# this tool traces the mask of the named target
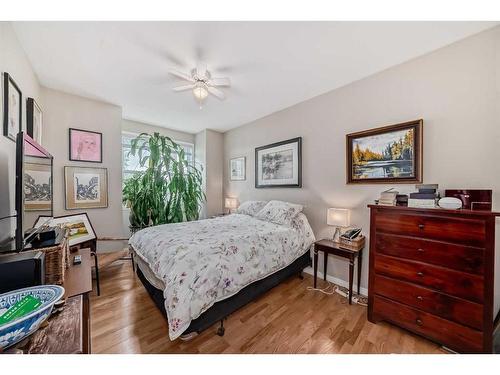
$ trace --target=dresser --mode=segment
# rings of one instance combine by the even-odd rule
[[[458,352],[465,353],[492,353],[493,325],[495,219],[500,213],[484,211],[409,208],[396,206],[390,207],[370,205],[370,242],[368,319],[372,322],[386,321],[428,338]]]

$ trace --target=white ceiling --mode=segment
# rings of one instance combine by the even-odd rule
[[[15,30],[42,85],[75,94],[101,100],[122,106],[123,117],[193,133],[207,128],[225,131],[344,85],[441,47],[495,25],[493,22],[13,22]],[[200,59],[206,63],[215,76],[230,76],[233,86],[225,91],[228,98],[222,102],[210,96],[203,110],[199,109],[190,92],[174,93],[171,88],[182,81],[166,73],[171,66],[188,72]]]

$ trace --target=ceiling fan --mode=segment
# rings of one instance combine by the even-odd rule
[[[216,87],[227,87],[231,86],[230,79],[226,77],[220,78],[212,77],[210,73],[207,69],[207,65],[203,62],[198,63],[196,68],[192,69],[190,73],[185,73],[175,69],[170,69],[169,73],[190,82],[189,84],[178,86],[173,88],[173,91],[180,92],[180,91],[191,90],[201,109],[204,102],[210,93],[220,100],[224,100],[226,96],[223,91]]]

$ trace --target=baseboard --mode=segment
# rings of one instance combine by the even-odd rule
[[[337,278],[327,274],[327,281],[329,281],[333,283],[343,287],[348,288],[348,282],[342,279]],[[314,274],[313,269],[312,267],[308,267],[304,269],[305,274],[306,273],[312,275]],[[364,296],[368,296],[368,290],[365,288],[361,287],[360,290],[360,294]],[[323,273],[318,270],[318,278],[323,279]],[[354,283],[353,287],[353,291],[355,292],[357,287],[356,283]]]

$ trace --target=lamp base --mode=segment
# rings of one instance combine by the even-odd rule
[[[338,243],[340,239],[340,234],[341,232],[339,227],[335,227],[335,230],[333,234],[332,241]]]

